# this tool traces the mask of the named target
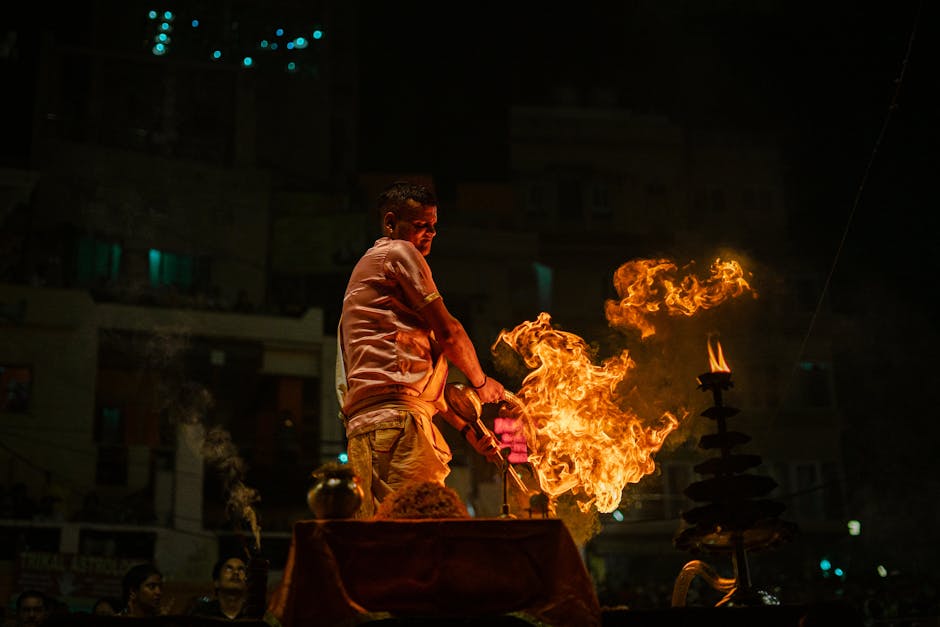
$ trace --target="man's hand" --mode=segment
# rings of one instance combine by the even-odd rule
[[[482,437],[477,436],[476,430],[467,425],[468,427],[464,433],[466,439],[478,453],[487,458],[488,461],[499,464],[504,461],[500,451],[500,444],[493,433],[488,430],[485,430]]]
[[[504,399],[504,386],[499,382],[487,376],[483,384],[479,389],[473,388],[476,393],[479,397],[482,403],[495,403]]]

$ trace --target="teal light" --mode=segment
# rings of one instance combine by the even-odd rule
[[[286,48],[289,50],[290,50],[294,49],[295,45],[294,42],[289,42],[286,44]]]
[[[198,27],[200,23],[198,19],[193,19],[191,22],[191,26],[194,28],[196,28]]]
[[[287,66],[287,70],[292,72],[296,70],[296,63],[294,62],[288,62],[286,68]]]
[[[163,16],[165,20],[172,20],[174,19],[174,15],[171,11],[168,11],[164,12]]]
[[[837,567],[838,568],[835,568],[833,572],[836,576],[841,577],[845,574],[843,570],[842,569]]]
[[[149,249],[149,275],[151,286],[157,286],[160,284],[162,255],[160,251],[155,249]]]
[[[166,46],[162,43],[157,43],[152,49],[152,53],[155,55],[160,56],[166,53]]]
[[[160,25],[160,30],[165,31],[170,31],[171,27],[169,23],[167,22],[162,22]]]
[[[295,47],[299,49],[307,48],[308,42],[305,37],[297,37],[293,42]]]
[[[318,29],[317,29],[313,31],[312,36],[315,40],[318,40],[322,38],[324,34],[322,30]]]
[[[278,49],[278,44],[276,43],[271,43],[270,46],[270,50],[274,51]]]
[[[213,50],[212,57],[214,59],[220,59],[222,55],[221,51],[217,50],[215,50],[214,52]]]
[[[549,266],[537,262],[533,262],[533,268],[535,276],[539,306],[544,311],[550,311],[553,292],[553,269]]]
[[[348,456],[347,452],[341,452],[337,457],[338,460],[342,463],[347,463],[348,461]]]
[[[110,275],[111,278],[116,278],[119,276],[122,248],[119,244],[112,244],[111,249],[110,262],[111,260]]]
[[[154,10],[150,10],[148,13],[149,20],[150,19],[156,19],[158,15],[158,13]]]
[[[819,563],[819,566],[821,570],[825,571],[829,571],[832,567],[832,566],[831,562],[827,559],[823,558]]]
[[[166,43],[169,39],[168,35],[165,34],[165,33],[161,33],[156,36],[156,40],[159,42]]]
[[[284,29],[280,28],[277,28],[275,32],[276,36],[280,37],[283,36],[284,32]]]
[[[253,63],[253,59],[250,57],[244,57],[243,61],[242,62],[244,67],[251,67]]]
[[[267,40],[263,40],[260,42],[260,46],[262,49],[267,48],[269,47],[269,43]]]
[[[624,515],[622,511],[618,509],[612,513],[612,517],[618,522],[622,522],[624,519]]]

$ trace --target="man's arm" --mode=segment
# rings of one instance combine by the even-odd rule
[[[503,399],[504,391],[503,385],[485,374],[480,364],[474,347],[462,324],[448,312],[442,298],[438,296],[419,310],[422,316],[432,330],[446,358],[466,376],[483,403],[496,402]]]

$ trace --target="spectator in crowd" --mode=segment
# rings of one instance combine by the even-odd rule
[[[213,565],[212,578],[214,592],[212,598],[204,597],[197,600],[194,607],[189,613],[196,616],[205,616],[233,620],[244,617],[247,606],[247,565],[244,559],[238,556],[227,556],[221,558]]]
[[[98,599],[93,606],[91,610],[91,615],[103,616],[116,615],[120,613],[124,606],[120,598],[106,596]]]
[[[129,569],[122,580],[123,600],[124,607],[120,615],[132,617],[152,617],[162,614],[161,601],[163,585],[163,574],[151,563],[142,563]]]
[[[227,555],[219,559],[212,568],[212,576],[213,596],[198,599],[189,614],[196,616],[205,616],[227,620],[235,620],[243,618],[259,618],[263,615],[267,600],[267,561],[261,560],[255,563],[263,565],[263,569],[255,568],[249,573],[249,563],[241,555]]]
[[[26,590],[17,597],[16,606],[16,621],[15,625],[18,627],[35,627],[42,624],[46,619],[48,615],[47,599],[45,594],[37,590]]]

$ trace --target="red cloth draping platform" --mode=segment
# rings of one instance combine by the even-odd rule
[[[267,608],[286,627],[335,627],[394,617],[477,617],[513,615],[531,622],[561,627],[601,626],[601,609],[590,577],[566,526],[558,519],[435,519],[431,520],[315,520],[296,522],[284,574]]]

